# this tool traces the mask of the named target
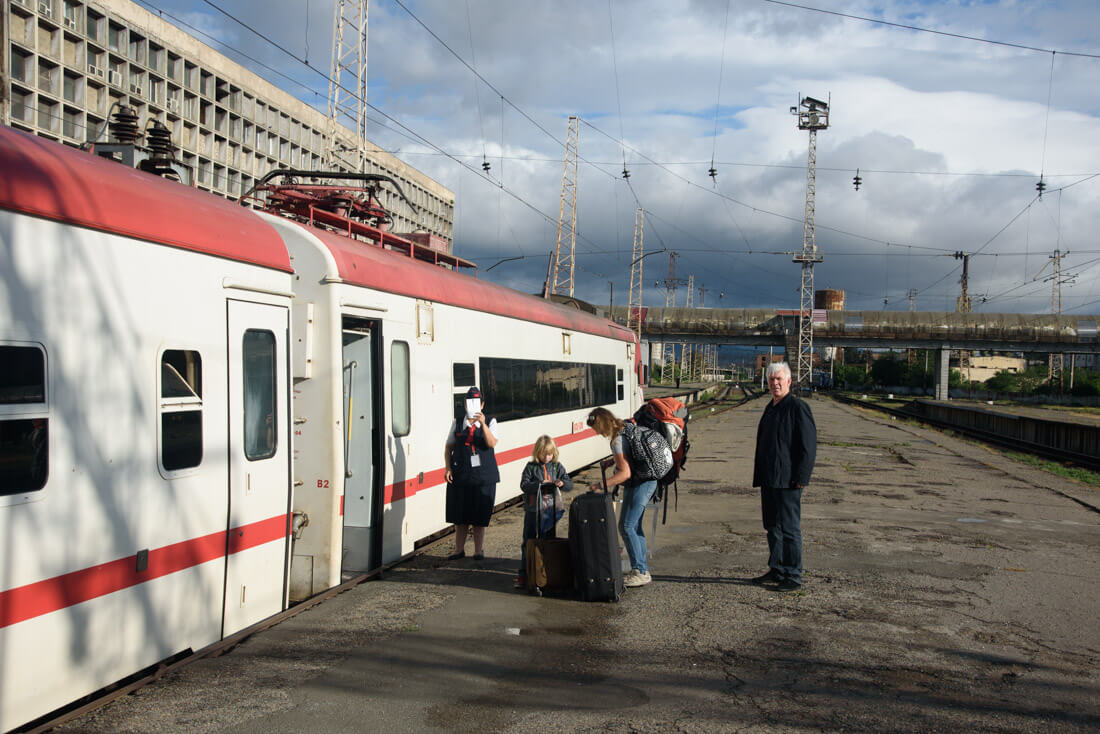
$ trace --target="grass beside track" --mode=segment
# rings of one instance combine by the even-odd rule
[[[1036,456],[1009,451],[1001,450],[1003,454],[1028,465],[1090,486],[1100,488],[1100,473],[1086,469],[1044,459]]]

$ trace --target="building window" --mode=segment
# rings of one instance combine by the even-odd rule
[[[108,26],[108,47],[111,51],[118,52],[122,49],[126,41],[126,31],[124,27],[118,24],[111,22]]]
[[[36,346],[0,345],[0,495],[10,495],[41,490],[45,486],[48,475],[48,414],[45,351]]]
[[[12,102],[11,115],[13,120],[21,121],[29,123],[33,122],[34,113],[33,102],[33,95],[13,87],[11,96]]]
[[[244,443],[246,459],[252,461],[270,458],[276,453],[277,441],[277,391],[276,374],[277,361],[275,336],[271,331],[249,330],[244,333],[242,350],[243,358]]]
[[[176,471],[198,466],[203,459],[202,392],[202,362],[199,352],[191,350],[166,350],[161,357],[160,415],[161,441],[161,465],[165,471]]]
[[[391,425],[393,436],[406,436],[410,431],[411,420],[409,346],[406,342],[394,341],[391,346],[391,410],[392,416]]]
[[[32,79],[34,64],[31,55],[12,46],[11,49],[11,75],[13,80],[20,81],[28,84],[32,83]]]

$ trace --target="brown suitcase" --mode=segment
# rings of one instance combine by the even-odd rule
[[[557,593],[571,590],[573,586],[573,573],[570,561],[570,547],[568,538],[539,538],[528,540],[526,548],[527,567],[526,572],[528,590],[540,595],[545,591]]]
[[[536,522],[536,538],[526,540],[526,566],[527,589],[541,596],[544,591],[559,593],[571,590],[573,583],[573,571],[570,560],[570,545],[568,539],[541,537],[541,517]],[[542,486],[536,493],[536,510],[541,513],[542,499]]]

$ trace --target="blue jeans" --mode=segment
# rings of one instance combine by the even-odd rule
[[[766,530],[769,549],[769,558],[768,565],[781,577],[801,584],[802,569],[802,539],[800,525],[800,504],[802,489],[761,488],[762,514],[763,525]]]
[[[647,573],[647,550],[646,541],[642,527],[642,521],[646,506],[657,489],[657,480],[650,480],[633,487],[624,487],[623,504],[620,514],[619,528],[632,568],[642,573]]]

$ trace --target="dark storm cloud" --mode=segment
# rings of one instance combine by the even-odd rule
[[[581,114],[576,294],[596,302],[625,300],[636,207],[646,208],[645,249],[680,251],[677,275],[705,284],[708,306],[797,306],[798,267],[787,253],[802,247],[808,138],[787,112],[799,93],[833,98],[833,125],[818,137],[817,242],[826,256],[816,273],[818,286],[847,289],[852,306],[907,309],[907,290],[918,289],[918,309],[951,309],[959,287],[953,251],[983,249],[971,262],[971,292],[991,298],[983,310],[1049,310],[1049,283],[1030,281],[1055,247],[1072,250],[1065,267],[1082,264],[1082,276],[1065,290],[1066,308],[1098,296],[1089,251],[1100,191],[1100,178],[1033,201],[1040,168],[1053,190],[1100,169],[1095,89],[1100,60],[1060,55],[1047,54],[904,30],[749,0],[730,1],[716,0],[642,0],[607,4],[584,2],[428,1],[405,3],[440,39],[479,70],[509,103],[482,82],[392,0],[372,0],[370,8],[370,101],[470,168],[399,132],[382,115],[371,111],[370,138],[456,192],[455,248],[481,263],[481,276],[528,291],[540,289],[555,240],[567,116]],[[1100,8],[1084,0],[1051,4],[1017,3],[861,2],[831,3],[838,11],[1045,48],[1097,52]],[[327,72],[331,51],[332,3],[328,0],[275,0],[262,6],[243,0],[218,0],[218,4],[302,57],[309,42],[311,64]],[[307,83],[318,95],[256,70],[322,110],[327,82],[196,0],[172,0],[171,6],[230,34],[232,45]],[[656,253],[644,261],[645,304],[664,305],[668,255]],[[858,166],[865,182],[857,193],[850,180]],[[706,175],[713,159],[718,170],[717,185]],[[492,165],[488,177],[480,172],[483,154]],[[631,173],[630,185],[619,176],[625,162]],[[521,258],[485,270],[507,256]]]

